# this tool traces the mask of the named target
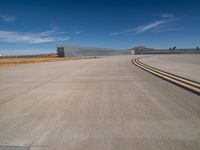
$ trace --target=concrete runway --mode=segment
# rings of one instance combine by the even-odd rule
[[[131,59],[134,56],[113,56],[109,57],[87,60],[78,60],[62,62],[53,62],[12,67],[4,68],[0,68],[0,150],[24,150],[28,149],[33,150],[135,150],[200,150],[200,97],[192,93],[154,76],[132,64]]]

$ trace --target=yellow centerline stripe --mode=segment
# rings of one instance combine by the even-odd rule
[[[200,84],[190,81],[186,79],[184,79],[180,77],[175,76],[165,72],[159,70],[155,68],[152,68],[152,67],[140,62],[138,59],[136,59],[137,63],[141,64],[142,65],[153,70],[161,73],[166,75],[177,79],[187,83],[191,84],[200,88]]]
[[[163,72],[157,69],[153,68],[152,67],[142,63],[137,59],[135,61],[140,64],[146,67],[158,72],[166,75],[174,78],[182,81],[187,83],[191,84],[200,88],[200,84],[193,82],[190,81],[176,76],[174,76],[165,72]]]
[[[163,78],[172,82],[180,85],[189,89],[193,89],[192,90],[200,93],[200,89],[197,88],[190,85],[184,83],[171,78],[156,72],[149,69],[145,67],[144,67],[136,62],[137,61],[133,60],[134,64],[135,64],[141,68],[142,68],[147,71],[150,72],[151,72],[151,73]]]

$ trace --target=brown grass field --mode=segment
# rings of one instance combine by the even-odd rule
[[[28,56],[4,56],[0,57],[0,67],[5,67],[19,65],[29,64],[36,63],[48,62],[59,61],[75,60],[82,59],[88,59],[97,58],[95,57],[82,57],[84,58],[78,57],[57,57],[57,55],[32,55]]]

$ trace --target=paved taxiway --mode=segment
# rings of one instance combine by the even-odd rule
[[[200,54],[178,54],[176,55],[155,55],[152,57],[146,57],[143,59],[141,59],[142,62],[155,67],[159,69],[164,70],[168,72],[175,73],[173,74],[179,75],[192,80],[200,82]]]
[[[109,57],[87,60],[80,60],[61,62],[54,62],[3,68],[0,69],[0,149],[21,150],[19,149],[42,150],[61,150],[65,149],[70,150],[123,150],[121,149],[131,150],[135,149],[140,150],[178,150],[200,150],[200,100],[199,96],[176,86],[153,75],[145,71],[134,65],[131,61],[133,56],[113,56]]]

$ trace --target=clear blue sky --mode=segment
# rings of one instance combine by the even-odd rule
[[[54,1],[21,0],[0,0],[0,54],[20,54],[45,53],[54,52],[56,44],[75,44],[101,47],[120,48],[128,48],[140,45],[155,48],[168,48],[174,46],[178,48],[184,48],[200,46],[200,2],[192,0],[185,1],[169,0],[112,0],[107,0],[65,1],[58,0]]]

